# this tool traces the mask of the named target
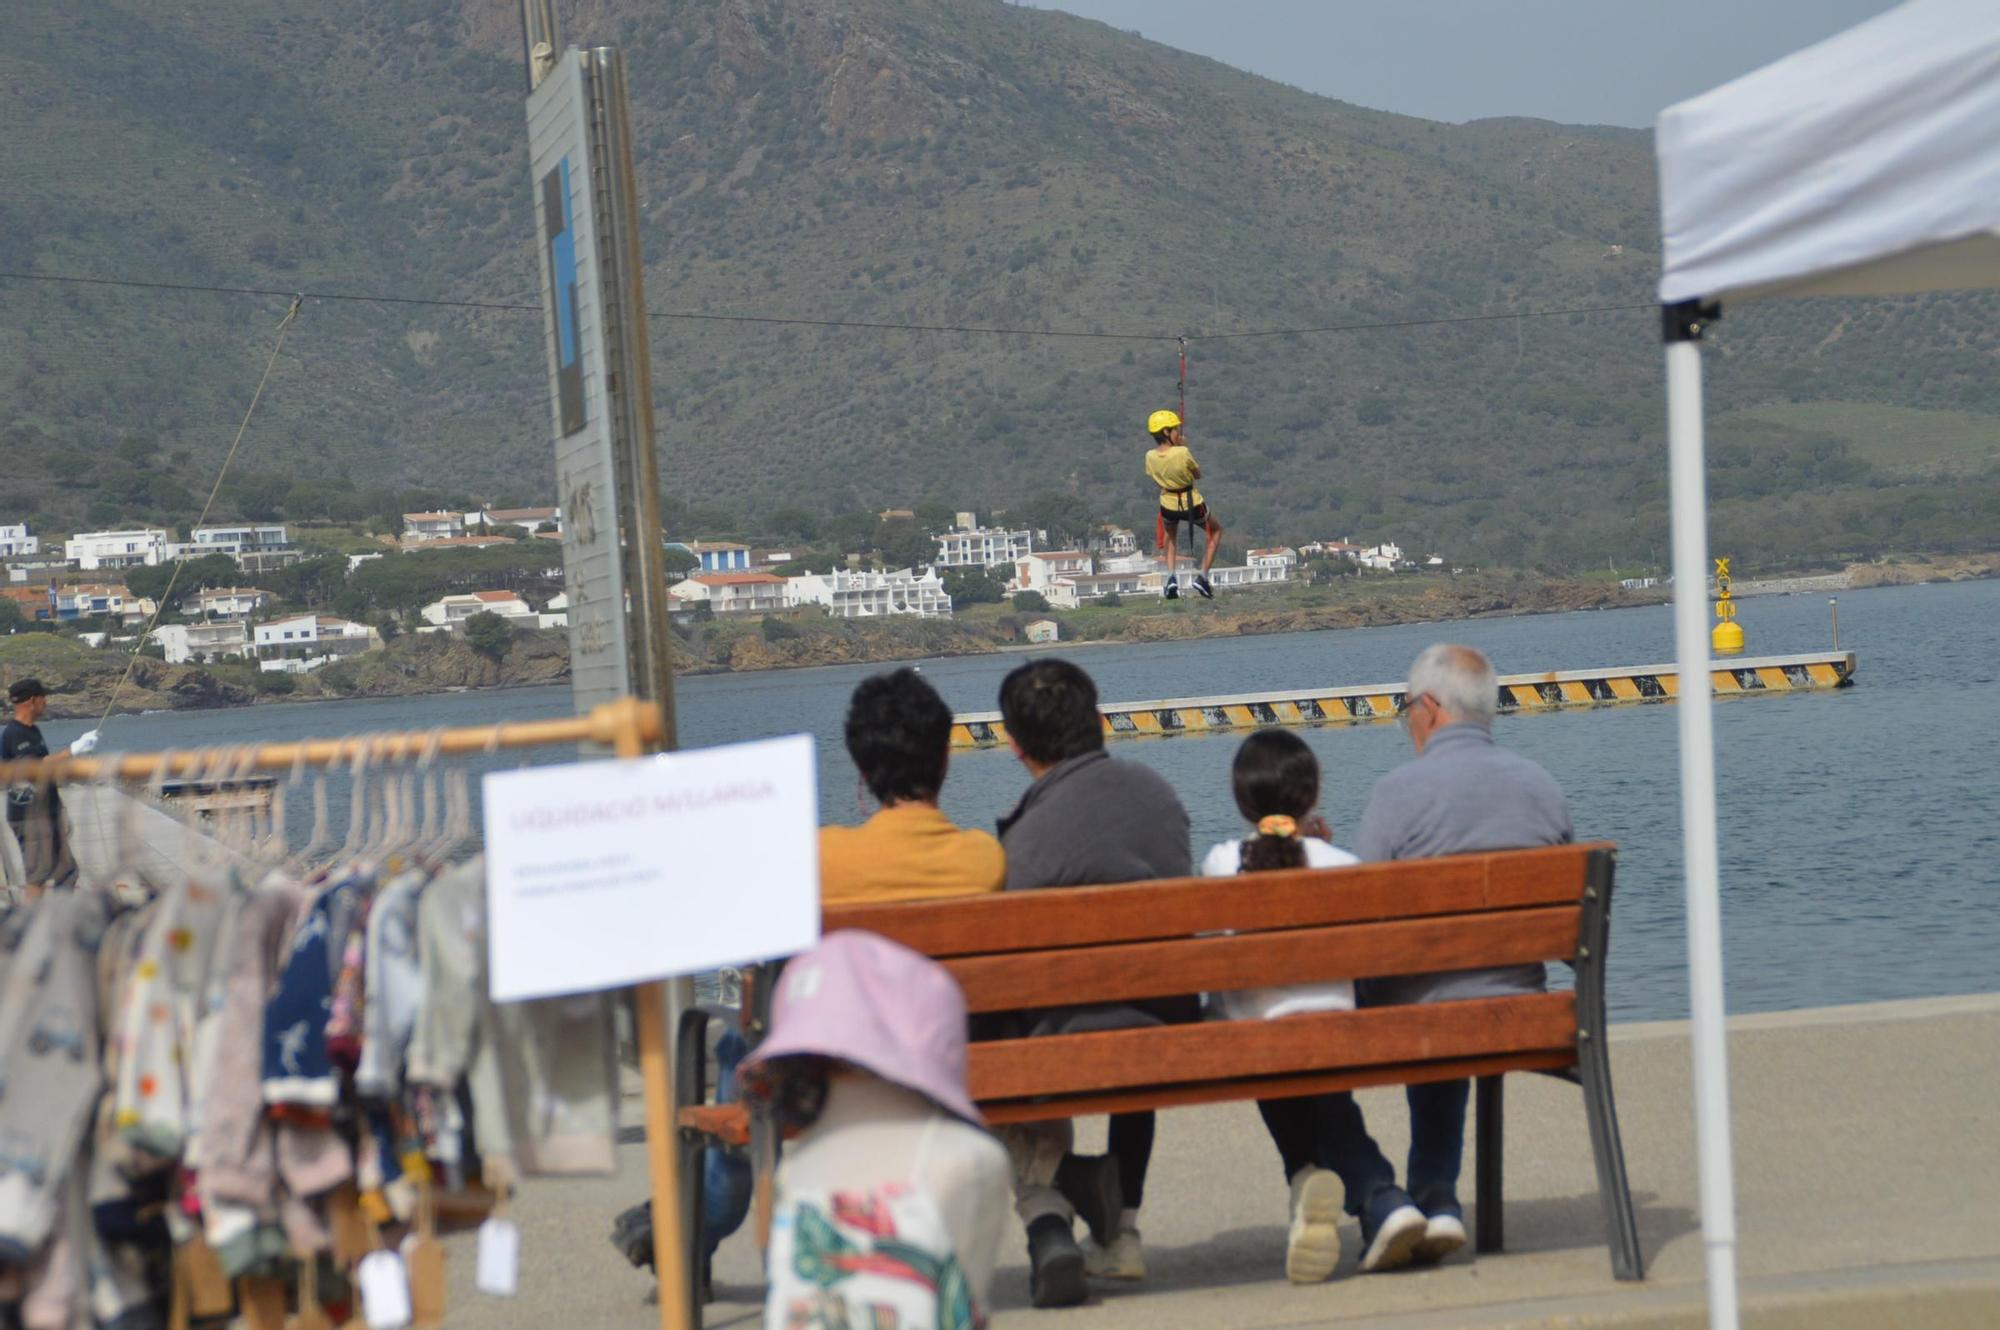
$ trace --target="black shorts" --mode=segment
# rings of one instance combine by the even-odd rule
[[[1205,528],[1209,519],[1209,512],[1205,501],[1188,510],[1182,511],[1162,507],[1160,511],[1161,520],[1165,522],[1170,531],[1180,522],[1189,522],[1198,527]]]

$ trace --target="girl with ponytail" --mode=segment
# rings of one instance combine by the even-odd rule
[[[1232,769],[1233,793],[1238,809],[1255,830],[1252,835],[1214,845],[1201,864],[1202,875],[1215,877],[1304,867],[1329,868],[1359,863],[1356,856],[1332,844],[1324,821],[1314,811],[1320,795],[1320,771],[1312,751],[1296,734],[1280,729],[1265,729],[1250,734],[1238,749]],[[1353,1009],[1355,1003],[1352,981],[1336,981],[1210,995],[1212,1019],[1267,1019],[1299,1012]]]

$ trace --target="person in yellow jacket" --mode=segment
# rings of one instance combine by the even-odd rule
[[[1212,598],[1213,592],[1207,575],[1218,552],[1224,528],[1211,513],[1196,484],[1203,472],[1183,440],[1181,418],[1172,410],[1158,410],[1149,417],[1147,427],[1155,443],[1145,457],[1145,472],[1161,489],[1161,504],[1156,526],[1157,539],[1165,557],[1167,573],[1165,596],[1170,599],[1179,597],[1177,570],[1178,555],[1176,538],[1179,524],[1186,521],[1206,533],[1206,546],[1192,585],[1203,597]]]

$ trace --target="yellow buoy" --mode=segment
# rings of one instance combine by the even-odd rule
[[[1715,611],[1718,622],[1712,631],[1711,640],[1713,652],[1719,656],[1739,655],[1745,647],[1745,633],[1736,619],[1736,607],[1732,597],[1729,562],[1728,558],[1717,558],[1715,562],[1717,591]]]

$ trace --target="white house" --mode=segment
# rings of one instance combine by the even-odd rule
[[[245,571],[254,573],[270,571],[300,561],[302,554],[293,543],[285,524],[245,524],[200,526],[193,528],[190,541],[174,545],[169,553],[175,558],[196,558],[214,554],[228,555]]]
[[[1255,549],[1248,551],[1246,562],[1250,567],[1269,566],[1280,566],[1288,569],[1297,566],[1299,559],[1298,552],[1290,547],[1279,547],[1270,549]]]
[[[699,603],[707,603],[715,614],[771,613],[790,608],[788,580],[769,573],[747,572],[694,573],[668,589],[669,599],[689,608]]]
[[[938,567],[975,567],[988,568],[1015,563],[1033,550],[1033,534],[1025,529],[982,528],[974,525],[971,513],[959,513],[959,525],[953,530],[935,535],[939,545]]]
[[[134,597],[124,585],[90,584],[62,586],[51,583],[47,590],[51,619],[65,621],[106,616],[116,617],[122,622],[148,618],[153,613],[154,601]]]
[[[1059,638],[1059,626],[1055,620],[1039,619],[1028,622],[1023,629],[1024,639],[1031,644],[1044,644],[1057,642]]]
[[[167,559],[168,532],[157,528],[136,529],[79,533],[64,543],[66,560],[83,571],[141,566],[156,566]]]
[[[534,609],[515,592],[504,591],[483,591],[448,595],[421,608],[420,616],[427,624],[457,631],[467,619],[481,612],[489,612],[511,621],[531,622],[538,618]]]
[[[1160,595],[1164,575],[1149,571],[1094,573],[1082,572],[1061,576],[1045,587],[1039,588],[1053,607],[1076,609],[1084,602],[1100,599],[1113,593],[1122,597],[1140,595]]]
[[[462,537],[466,534],[463,513],[438,511],[403,514],[403,537],[406,542],[417,542]]]
[[[1046,592],[1058,578],[1088,575],[1093,571],[1092,558],[1087,552],[1075,550],[1061,550],[1031,553],[1015,561],[1016,575],[1011,585],[1013,590],[1036,590]]]
[[[536,626],[540,629],[567,628],[569,621],[568,613],[570,602],[566,592],[562,592],[551,598],[541,613],[536,616]]]
[[[26,524],[0,524],[0,559],[31,556],[40,552],[40,538],[29,534]]]
[[[864,618],[904,615],[932,618],[952,617],[952,602],[935,570],[926,568],[920,576],[913,568],[889,572],[860,572],[836,568],[825,574],[809,574],[786,579],[792,605],[818,604],[825,607],[833,618]]]
[[[261,661],[304,661],[349,655],[380,648],[380,636],[372,627],[335,616],[308,613],[256,624],[253,631],[254,652]]]
[[[1317,541],[1300,546],[1298,551],[1302,557],[1316,558],[1339,559],[1354,561],[1363,553],[1364,547],[1344,539],[1339,540]]]
[[[194,595],[181,601],[183,612],[197,615],[205,619],[245,619],[271,601],[271,593],[262,589],[242,587],[202,588]]]
[[[1404,563],[1404,554],[1400,547],[1392,542],[1386,542],[1364,550],[1357,556],[1357,560],[1362,567],[1385,571],[1393,571]]]
[[[240,658],[250,654],[250,637],[247,623],[239,619],[203,621],[195,623],[162,625],[153,630],[150,640],[163,648],[167,663],[205,662],[227,658]]]
[[[1100,528],[1103,550],[1110,555],[1128,555],[1134,553],[1139,549],[1135,533],[1130,529],[1113,524],[1106,524]]]
[[[701,571],[705,573],[723,573],[749,571],[751,567],[751,546],[732,542],[693,541],[684,547],[698,560]]]
[[[488,531],[516,528],[533,533],[546,524],[560,534],[562,527],[562,514],[560,506],[546,506],[506,509],[486,508],[465,517],[467,527],[476,526]]]

